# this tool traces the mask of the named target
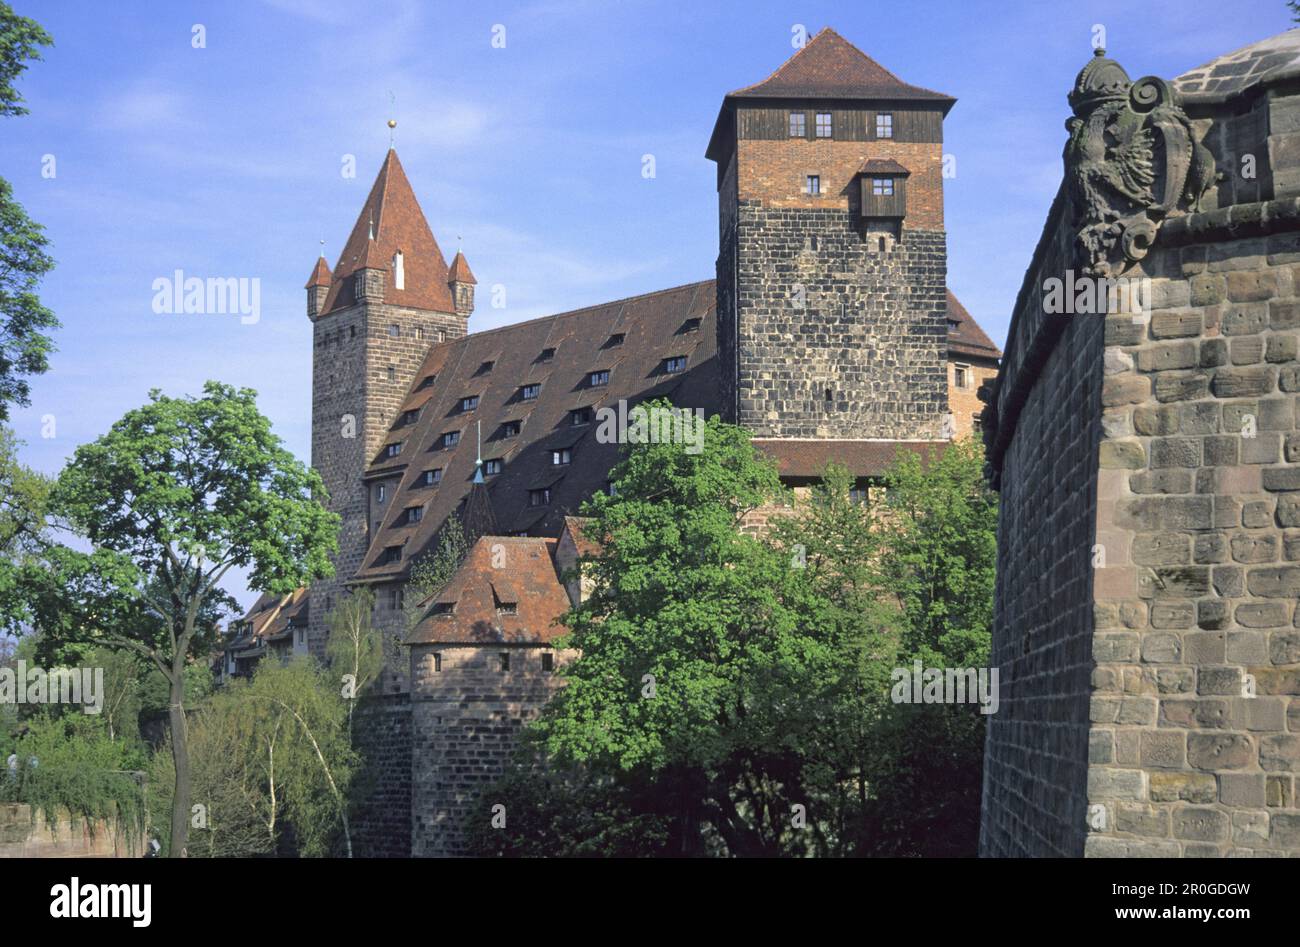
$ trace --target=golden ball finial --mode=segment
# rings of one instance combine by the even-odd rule
[[[390,129],[394,129],[397,125],[396,120],[391,119],[386,123]]]

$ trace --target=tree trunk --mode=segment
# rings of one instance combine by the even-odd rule
[[[171,829],[170,857],[186,857],[190,812],[191,782],[189,764],[186,721],[184,707],[184,661],[174,664],[170,684],[169,718],[175,774],[175,783]]]

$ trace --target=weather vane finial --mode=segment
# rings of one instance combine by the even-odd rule
[[[397,123],[395,118],[390,117],[386,123],[390,131],[390,150],[392,150],[394,145],[395,130]],[[392,114],[395,114],[395,95],[390,90],[390,103],[393,107]]]
[[[319,240],[321,248],[320,253],[321,258],[324,258],[325,254],[324,253],[325,240],[323,238]]]

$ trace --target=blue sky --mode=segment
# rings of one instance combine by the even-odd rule
[[[713,276],[717,236],[714,167],[703,154],[723,93],[762,79],[792,54],[791,26],[833,27],[903,79],[959,98],[945,125],[945,149],[958,163],[946,195],[950,286],[999,345],[1004,341],[1011,305],[1058,182],[1069,84],[1090,54],[1094,25],[1105,27],[1107,48],[1133,75],[1174,76],[1216,56],[1290,27],[1284,0],[1194,0],[851,3],[431,2],[304,0],[120,3],[12,0],[18,12],[39,18],[57,44],[19,80],[32,114],[0,122],[0,170],[33,217],[46,226],[58,264],[41,293],[63,322],[51,371],[33,383],[33,405],[13,416],[27,464],[50,473],[157,386],[171,394],[196,393],[207,378],[253,387],[280,435],[304,462],[309,459],[311,337],[303,288],[323,239],[333,265],[388,146],[387,118],[397,117],[396,147],[436,237],[449,259],[460,235],[481,292],[471,331]],[[262,318],[251,326],[230,315],[158,315],[152,311],[153,281],[181,269],[186,275],[259,278]],[[485,299],[494,283],[506,287],[506,307],[493,310]],[[642,178],[641,156],[655,155],[656,178]],[[194,24],[204,26],[206,48],[192,47]],[[56,437],[41,437],[45,415],[55,416]],[[491,45],[496,24],[505,26],[505,49]],[[340,174],[346,155],[355,156],[356,177]],[[230,588],[245,603],[252,599],[236,578]],[[42,177],[47,155],[54,156],[55,177]]]

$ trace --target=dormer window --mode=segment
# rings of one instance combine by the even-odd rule
[[[623,345],[625,338],[625,334],[620,332],[610,335],[603,347],[606,348],[611,348]]]
[[[892,113],[878,113],[876,117],[876,136],[878,139],[893,138]]]
[[[424,390],[433,386],[436,380],[436,375],[431,374],[424,377],[416,388],[417,391]]]
[[[476,377],[487,374],[491,372],[495,364],[494,360],[488,360],[481,363],[477,370],[474,373]]]
[[[530,507],[548,506],[551,500],[551,489],[549,487],[545,488],[534,489],[529,491],[529,503]]]
[[[441,481],[443,472],[441,468],[435,468],[423,471],[420,483],[421,486],[437,486]]]
[[[479,396],[473,395],[461,398],[460,409],[463,413],[475,410],[479,403]]]
[[[589,374],[589,386],[596,387],[608,385],[610,376],[609,370],[597,370]]]
[[[543,349],[535,361],[539,363],[549,362],[554,358],[556,350],[554,347],[549,347]]]
[[[562,448],[552,451],[552,466],[570,465],[572,458],[572,452],[571,448]]]
[[[443,448],[451,448],[456,446],[460,439],[460,431],[449,431],[442,434],[441,443]]]
[[[499,458],[485,460],[483,470],[485,476],[492,476],[499,475],[503,469],[503,461]]]
[[[686,370],[687,362],[687,356],[676,356],[665,359],[664,366],[665,373],[679,373]]]
[[[382,553],[376,565],[386,565],[400,562],[402,554],[402,548],[399,544],[385,548]]]
[[[500,437],[505,438],[518,436],[521,431],[521,422],[517,420],[502,422],[500,430]]]
[[[536,383],[522,386],[520,390],[520,397],[525,401],[537,399],[540,395],[541,383]]]
[[[429,616],[444,617],[451,616],[454,612],[456,602],[452,601],[442,601],[434,603],[429,612]],[[435,654],[435,671],[441,671],[441,654]]]
[[[423,514],[423,506],[413,506],[405,509],[403,522],[408,525],[417,523],[421,521]]]
[[[403,425],[413,424],[419,418],[420,412],[419,408],[409,409],[403,412],[400,423]]]
[[[393,458],[398,456],[402,450],[403,442],[398,442],[390,443],[385,446],[384,453],[385,458]]]
[[[833,137],[832,113],[826,112],[821,112],[816,114],[815,134],[817,138],[829,138]]]
[[[698,331],[701,324],[701,319],[697,317],[693,317],[685,320],[679,330],[679,334],[683,334]]]
[[[579,426],[591,423],[592,417],[592,410],[588,407],[584,407],[571,410],[570,415],[570,420],[571,426]]]
[[[395,289],[400,290],[404,289],[404,260],[403,253],[399,250],[394,254],[392,262],[394,285]]]

